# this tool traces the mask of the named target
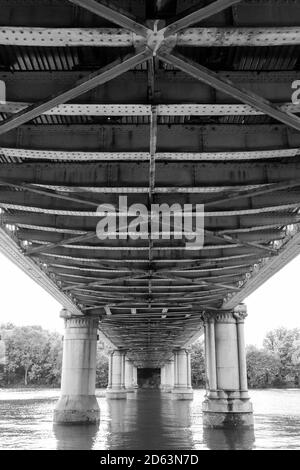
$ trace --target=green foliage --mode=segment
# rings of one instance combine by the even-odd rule
[[[300,329],[287,329],[282,327],[271,331],[267,333],[263,344],[265,349],[278,356],[280,360],[281,367],[280,372],[282,376],[286,376],[292,372],[294,368],[294,360],[299,352],[298,347],[299,342],[300,338]]]
[[[98,342],[97,356],[96,375],[96,387],[100,388],[104,388],[107,387],[108,383],[108,358],[103,354],[103,350],[100,347]]]
[[[259,349],[252,346],[247,348],[247,367],[249,387],[285,386],[286,384],[295,385],[299,385],[300,348],[300,329],[289,329],[282,327],[268,332],[265,337],[263,344],[263,349]]]
[[[280,374],[280,360],[275,354],[270,352],[263,349],[259,349],[253,346],[249,346],[247,349],[247,366],[248,384],[249,388],[264,388],[268,386],[273,386],[277,384],[279,380]]]
[[[192,382],[192,386],[196,388],[200,388],[205,386],[205,357],[203,341],[199,340],[192,345],[191,350],[191,360]]]
[[[63,344],[62,337],[59,333],[47,331],[38,326],[17,327],[10,323],[0,325],[0,334],[5,344],[5,363],[0,372],[0,386],[15,385],[31,385],[60,386],[62,362],[62,356]],[[97,353],[97,368],[96,383],[98,387],[106,387],[108,378],[108,361],[99,345]]]
[[[24,385],[30,384],[40,384],[55,385],[59,383],[60,377],[62,350],[62,343],[61,336],[57,333],[51,333],[38,326],[12,327],[9,324],[9,330],[3,329],[2,334],[5,343],[6,355],[6,364],[4,370],[4,374],[7,384],[14,384],[23,381]]]

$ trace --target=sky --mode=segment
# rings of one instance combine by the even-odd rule
[[[246,343],[261,347],[265,334],[270,330],[282,326],[289,328],[300,328],[300,311],[299,288],[300,256],[298,256],[245,300],[248,308],[248,316],[245,323],[245,331]],[[1,292],[0,323],[11,322],[19,326],[26,325],[39,325],[48,330],[63,332],[63,321],[59,316],[61,305],[10,261],[0,253],[0,278]]]

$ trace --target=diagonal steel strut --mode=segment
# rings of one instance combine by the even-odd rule
[[[47,97],[46,99],[38,103],[25,108],[25,109],[0,123],[0,135],[10,131],[50,110],[58,105],[65,103],[115,78],[147,60],[152,54],[152,52],[146,49],[141,52],[134,54],[128,55],[121,60],[117,60],[84,78],[76,82],[71,89],[69,88],[52,96]]]
[[[157,57],[161,60],[179,69],[202,82],[232,97],[259,110],[273,118],[299,131],[300,131],[300,119],[296,116],[281,110],[276,106],[267,100],[249,91],[237,86],[229,80],[221,79],[218,74],[199,64],[194,62],[182,55],[178,53],[158,52]]]

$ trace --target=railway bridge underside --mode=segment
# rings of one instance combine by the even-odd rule
[[[243,300],[300,252],[300,108],[297,90],[300,86],[300,3],[293,0],[126,0],[105,2],[93,0],[26,0],[0,0],[0,197],[0,250],[62,304],[65,324],[62,396],[53,415],[56,422],[98,422],[99,410],[95,395],[95,377],[97,338],[105,343],[110,365],[107,395],[110,400],[136,396],[138,369],[161,369],[161,390],[174,399],[192,399],[189,345],[205,334],[207,393],[203,406],[205,427],[252,426],[252,410],[248,395],[243,326],[247,312]],[[156,231],[152,231],[153,207],[160,208],[156,217]],[[178,235],[182,227],[190,229]]]

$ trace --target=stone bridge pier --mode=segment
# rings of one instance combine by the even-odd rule
[[[216,428],[229,427],[253,427],[253,414],[252,405],[249,399],[247,381],[246,358],[244,335],[244,320],[247,314],[246,308],[245,304],[241,304],[233,310],[221,312],[216,315],[208,315],[205,319],[205,338],[207,390],[206,396],[203,406],[203,421],[204,427]]]
[[[95,394],[96,372],[97,334],[98,323],[97,319],[85,317],[80,318],[68,317],[68,311],[63,311],[62,315],[65,319],[65,329],[63,353],[61,390],[61,396],[54,410],[54,423],[97,423],[100,419],[100,409]]]
[[[117,349],[109,352],[109,377],[107,390],[106,395],[108,399],[126,399],[128,395],[134,394],[138,386],[137,383],[137,369],[132,362],[126,355],[126,350]]]
[[[249,428],[253,427],[252,405],[248,395],[244,333],[244,320],[247,315],[246,306],[242,304],[232,310],[221,311],[217,313],[204,315],[205,354],[206,358],[206,395],[203,404],[203,426],[209,428]],[[63,357],[61,395],[54,412],[54,422],[59,423],[97,423],[100,418],[100,412],[95,393],[97,338],[98,321],[94,318],[74,318],[64,309],[62,315],[65,319],[65,329]],[[188,348],[177,348],[161,368],[161,392],[169,393],[170,398],[176,400],[193,400],[191,380],[191,354]],[[127,354],[126,350],[115,348],[108,351],[109,364],[108,385],[106,395],[107,399],[122,400],[135,397],[137,388],[137,368]]]
[[[162,392],[166,392],[170,393],[173,391],[174,387],[174,356],[172,356],[172,358],[168,360],[165,364],[161,369],[161,387]]]

